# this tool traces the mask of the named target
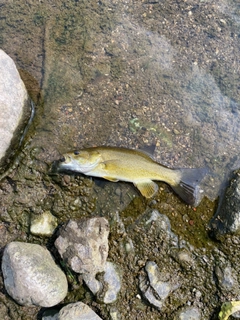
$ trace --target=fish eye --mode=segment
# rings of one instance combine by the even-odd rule
[[[66,158],[65,160],[65,157],[63,157],[58,161],[63,162],[65,162]]]
[[[74,151],[74,155],[79,155],[79,151],[75,150],[77,151]]]

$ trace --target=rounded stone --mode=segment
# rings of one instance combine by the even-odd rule
[[[22,305],[35,305],[43,307],[50,307],[56,305],[64,299],[68,291],[68,283],[65,275],[55,263],[51,255],[48,250],[39,245],[35,244],[16,242],[11,242],[6,247],[3,254],[2,263],[2,269],[5,287],[9,295],[17,302]]]
[[[4,171],[8,165],[9,160],[14,156],[15,152],[21,141],[26,124],[27,124],[31,114],[31,107],[30,100],[23,82],[21,79],[14,62],[4,51],[0,50],[0,75],[1,73],[0,82],[0,138],[0,172]]]
[[[68,305],[64,307],[60,310],[58,319],[61,320],[67,320],[65,319],[72,320],[101,320],[101,318],[89,307],[85,304],[81,302],[77,302],[77,303],[68,304]]]

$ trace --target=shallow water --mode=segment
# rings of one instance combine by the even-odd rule
[[[31,145],[43,148],[48,161],[53,160],[63,151],[94,145],[114,145],[137,148],[147,145],[156,144],[154,157],[163,164],[173,167],[196,167],[209,166],[212,175],[206,181],[206,195],[213,200],[218,195],[220,187],[233,169],[240,166],[239,151],[239,29],[239,5],[233,1],[206,1],[177,3],[173,0],[167,3],[143,1],[98,1],[76,1],[69,4],[59,1],[49,1],[48,4],[17,1],[19,5],[15,7],[11,2],[4,2],[1,8],[2,48],[14,58],[20,68],[25,69],[36,78],[43,90],[45,108]]]

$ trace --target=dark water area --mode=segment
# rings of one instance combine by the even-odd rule
[[[96,212],[114,219],[113,212],[118,209],[126,225],[131,225],[149,203],[142,199],[132,185],[104,183],[89,179],[84,182],[78,177],[85,189],[79,193],[76,188],[60,197],[52,204],[51,179],[43,179],[53,161],[59,159],[64,152],[80,148],[102,145],[119,146],[130,148],[142,148],[155,145],[154,157],[158,162],[173,168],[208,167],[210,172],[204,182],[203,188],[207,197],[198,209],[201,217],[196,219],[197,212],[185,205],[164,185],[160,185],[160,194],[157,199],[158,209],[163,213],[170,213],[173,228],[198,247],[211,246],[211,241],[207,238],[206,225],[217,207],[213,202],[224,189],[232,171],[240,167],[240,59],[240,7],[238,1],[224,0],[151,1],[117,0],[94,1],[90,0],[77,1],[5,1],[1,0],[0,5],[0,47],[13,58],[36,106],[36,118],[22,160],[11,179],[19,181],[20,194],[2,193],[5,212],[1,214],[10,223],[16,214],[22,216],[18,219],[26,230],[30,210],[37,213],[55,207],[60,220],[67,207],[72,207],[72,191],[75,197],[81,196],[82,214],[89,213],[95,205]],[[185,220],[194,222],[195,230],[188,225],[183,227]],[[3,182],[5,190],[12,190],[7,181]],[[8,203],[13,203],[13,213],[9,214]],[[68,212],[65,218],[78,216]]]

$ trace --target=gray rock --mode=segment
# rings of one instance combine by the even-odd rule
[[[120,291],[121,285],[121,279],[118,271],[116,266],[111,262],[107,262],[106,264],[105,271],[103,278],[104,284],[103,288],[107,288],[105,291],[104,289],[102,294],[101,292],[102,300],[105,304],[114,303],[117,299],[118,292]]]
[[[85,283],[92,292],[93,294],[97,295],[98,300],[106,304],[108,304],[112,303],[117,300],[117,296],[119,291],[120,291],[121,285],[121,278],[117,268],[116,265],[111,262],[107,261],[105,267],[104,273],[102,277],[99,277],[99,280],[98,280],[90,274],[88,273],[82,275],[82,277]]]
[[[3,254],[2,263],[2,269],[4,280],[4,284],[7,291],[10,296],[21,305],[35,305],[45,307],[50,307],[56,305],[64,299],[68,291],[68,285],[65,274],[61,270],[55,263],[50,253],[44,248],[39,245],[19,242],[11,242],[6,247]]]
[[[91,309],[85,304],[81,302],[79,302],[75,303],[69,304],[61,309],[59,313],[58,319],[61,320],[101,320],[101,318]]]
[[[26,89],[20,77],[16,67],[13,61],[4,51],[0,50],[0,75],[1,73],[0,82],[0,138],[0,172],[3,172],[8,164],[8,161],[13,157],[16,150],[20,143],[25,128],[31,114],[31,106]]]
[[[176,279],[171,279],[171,276],[165,272],[160,272],[160,271],[156,263],[151,261],[147,261],[145,268],[145,272],[140,274],[139,280],[140,280],[139,286],[141,291],[143,295],[149,302],[151,304],[160,309],[162,308],[164,301],[169,295],[173,291],[177,289],[180,286]]]
[[[202,320],[201,313],[197,307],[193,307],[189,306],[190,307],[185,307],[181,310],[179,311],[177,315],[174,319],[175,320]]]
[[[104,218],[97,218],[99,217],[86,220],[75,221],[71,220],[62,228],[61,228],[59,237],[55,240],[55,245],[64,261],[77,273],[83,274],[88,273],[93,277],[99,272],[103,272],[105,269],[106,260],[108,255],[108,242],[109,228],[108,221]]]
[[[100,291],[102,291],[103,287],[103,285],[100,281],[95,278],[96,275],[95,274],[93,275],[90,273],[84,273],[79,278],[84,280],[85,283],[92,293],[95,295]]]

